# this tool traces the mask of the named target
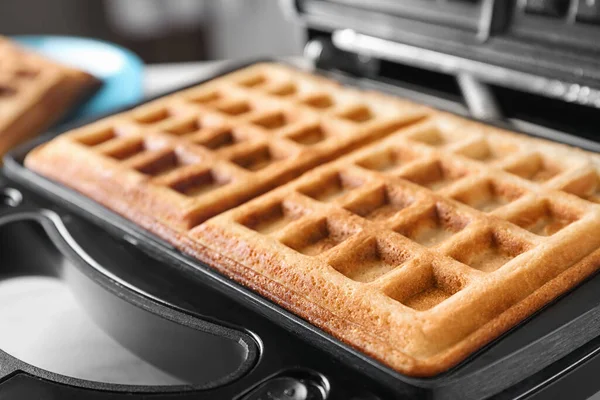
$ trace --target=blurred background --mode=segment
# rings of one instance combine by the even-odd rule
[[[134,51],[147,63],[159,63],[256,57],[262,55],[296,55],[301,53],[303,39],[303,29],[287,21],[279,0],[104,0],[92,1],[70,0],[20,0],[0,2],[0,35],[40,34],[86,36],[118,43]]]

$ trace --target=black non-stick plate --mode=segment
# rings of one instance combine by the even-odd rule
[[[575,374],[587,373],[590,362],[598,363],[600,320],[600,276],[593,277],[448,372],[429,379],[417,379],[400,374],[364,355],[282,308],[223,276],[210,267],[181,253],[168,243],[76,192],[34,173],[23,166],[24,157],[32,148],[62,132],[56,132],[18,149],[5,158],[4,175],[24,196],[25,205],[0,208],[0,230],[19,223],[39,224],[44,227],[51,240],[64,256],[74,259],[79,271],[101,285],[104,290],[149,313],[173,321],[188,321],[188,326],[217,334],[238,335],[248,349],[248,358],[236,377],[222,381],[218,388],[188,386],[174,388],[128,387],[82,382],[31,368],[4,353],[4,359],[0,358],[0,372],[15,374],[16,370],[26,371],[27,375],[18,374],[0,384],[0,396],[3,389],[16,387],[24,378],[42,384],[32,376],[43,377],[46,390],[75,390],[66,385],[77,386],[98,396],[121,396],[126,392],[150,392],[170,398],[232,398],[270,378],[299,380],[328,392],[329,399],[368,399],[366,392],[382,398],[400,398],[416,396],[445,399],[466,399],[492,396],[508,397],[539,392],[540,385],[557,390]],[[435,94],[423,94],[386,84],[343,77],[345,83],[389,92],[444,108],[447,102],[435,100]],[[597,151],[600,145],[561,133],[555,140]],[[578,390],[591,392],[600,388],[591,379],[586,385],[580,384]],[[218,76],[249,65],[245,64],[236,68],[224,70]],[[120,322],[106,322],[108,331]],[[572,396],[574,388],[563,385]],[[524,132],[539,136],[539,132]]]

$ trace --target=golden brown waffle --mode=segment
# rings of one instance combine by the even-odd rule
[[[272,65],[260,65],[72,132],[30,153],[25,165],[86,194],[174,244],[180,248],[400,372],[415,376],[431,376],[451,367],[594,272],[600,264],[599,157],[588,152],[504,131],[380,95],[356,93],[329,82]],[[219,213],[289,179],[294,175],[363,142],[387,135],[387,137],[310,171],[299,178],[228,211]],[[254,156],[256,149],[273,149],[269,154],[295,154],[255,172],[246,169],[263,159]],[[305,135],[314,117],[325,139],[304,147],[287,138]],[[335,104],[317,111],[298,105],[319,97],[318,104]],[[289,122],[271,130],[256,125],[273,123],[282,119]],[[361,110],[354,122],[342,121],[351,111]],[[222,110],[248,109],[256,110],[234,116]],[[221,148],[216,144],[235,142],[239,136],[245,142]]]
[[[87,73],[60,65],[16,46],[7,39],[0,37],[0,156],[14,146],[38,134],[65,115],[68,110],[72,106],[86,94],[99,85],[99,81]]]
[[[386,135],[409,123],[425,116],[429,109],[397,100],[384,98],[377,94],[363,94],[343,88],[330,81],[273,65],[258,65],[251,68],[173,95],[165,97],[132,110],[84,127],[61,137],[32,160],[42,168],[51,170],[91,186],[83,191],[112,193],[117,188],[129,199],[136,198],[134,210],[146,212],[170,226],[184,231],[219,213],[263,192],[288,181],[310,168],[334,158],[363,144]],[[125,208],[133,204],[124,203]]]

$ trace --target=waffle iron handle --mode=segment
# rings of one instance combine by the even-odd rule
[[[234,398],[264,378],[264,368],[257,376],[254,372],[259,353],[259,345],[250,334],[211,322],[190,314],[186,314],[144,296],[133,287],[128,288],[125,282],[117,282],[113,276],[81,249],[71,235],[63,220],[56,212],[23,201],[16,190],[0,189],[4,197],[0,209],[0,229],[17,224],[41,227],[50,240],[34,241],[34,245],[47,245],[56,249],[68,261],[39,266],[35,271],[23,271],[24,275],[31,273],[58,277],[68,285],[84,308],[97,323],[125,347],[151,362],[160,362],[160,369],[179,378],[183,382],[194,382],[195,372],[186,370],[203,366],[213,377],[206,383],[184,383],[173,386],[153,386],[114,384],[73,378],[40,368],[18,359],[0,349],[0,398],[42,398],[137,399],[148,398],[149,393],[169,394],[179,399],[197,399]],[[224,352],[220,343],[224,341],[237,345]],[[225,358],[240,361],[226,366]],[[47,254],[41,248],[39,254]],[[153,335],[142,334],[154,331]],[[40,258],[39,263],[45,262]]]

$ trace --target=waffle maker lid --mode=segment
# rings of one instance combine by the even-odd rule
[[[600,109],[600,43],[597,39],[600,32],[600,3],[596,1],[572,0],[400,0],[289,0],[288,7],[309,29],[327,35],[327,52],[344,52],[361,56],[353,62],[339,55],[327,57],[330,65],[340,69],[352,69],[353,73],[370,74],[377,73],[377,68],[368,59],[379,59],[450,74],[467,74],[483,82]],[[323,50],[307,47],[309,53]]]

